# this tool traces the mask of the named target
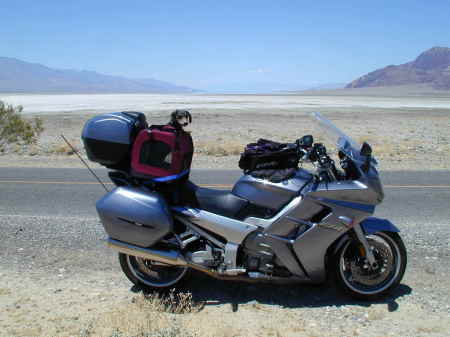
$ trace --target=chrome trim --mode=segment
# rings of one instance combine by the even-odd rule
[[[108,247],[112,248],[122,253],[151,260],[171,265],[182,266],[187,266],[188,264],[182,255],[175,251],[166,251],[144,248],[125,243],[108,237],[107,242]]]
[[[200,228],[199,227],[188,220],[178,215],[174,215],[174,219],[175,218],[180,221],[198,235],[205,238],[213,243],[217,246],[221,248],[225,248],[225,244],[221,242]]]
[[[353,223],[353,219],[350,218],[346,216],[338,216],[338,219],[342,221],[347,227],[351,227]]]
[[[183,207],[174,207],[172,209],[188,217],[188,220],[201,227],[224,238],[229,242],[233,242],[238,244],[242,243],[248,234],[258,229],[257,225],[252,224],[233,219],[195,208]],[[178,219],[180,218],[175,215]]]
[[[353,229],[356,234],[359,241],[360,241],[364,248],[366,255],[366,257],[369,263],[372,268],[377,268],[377,265],[376,260],[370,247],[366,237],[363,232],[361,228],[360,224],[354,224]]]
[[[225,272],[229,271],[234,270],[238,267],[236,266],[237,258],[237,253],[239,246],[238,244],[228,242],[225,247],[224,262],[226,266],[226,270]]]
[[[223,272],[224,275],[235,276],[239,275],[240,274],[246,273],[246,269],[242,268],[239,268],[235,269],[228,269]]]
[[[289,220],[298,224],[303,225],[312,226],[313,224],[312,222],[303,220],[298,218],[295,218],[291,216],[287,215],[285,218]]]

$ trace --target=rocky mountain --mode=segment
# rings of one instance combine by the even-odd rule
[[[186,93],[193,92],[193,89],[153,79],[133,79],[117,76],[106,75],[91,71],[86,71],[53,69],[43,65],[26,62],[14,58],[0,57],[0,92],[50,93]]]
[[[442,47],[434,47],[419,55],[414,61],[399,65],[391,65],[381,69],[376,70],[361,77],[348,84],[345,88],[356,88],[373,87],[392,86],[416,84],[426,84],[435,89],[439,89],[450,90],[450,48]]]

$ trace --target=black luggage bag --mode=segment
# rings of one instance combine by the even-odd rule
[[[293,173],[298,166],[299,158],[296,148],[293,148],[284,143],[280,143],[264,139],[260,139],[255,143],[251,143],[247,145],[241,156],[239,163],[239,167],[244,170],[244,173],[252,175],[259,178],[270,178],[270,176],[274,176],[275,180],[281,180],[285,179]]]

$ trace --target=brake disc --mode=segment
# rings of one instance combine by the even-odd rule
[[[392,271],[394,266],[394,258],[392,251],[388,245],[373,239],[368,239],[371,249],[378,264],[378,267],[374,269],[370,267],[366,259],[357,258],[350,261],[349,265],[353,281],[363,285],[372,286],[382,283]]]

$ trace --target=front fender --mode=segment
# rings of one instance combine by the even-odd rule
[[[368,217],[360,223],[361,226],[363,230],[366,235],[372,234],[376,232],[382,231],[395,232],[399,232],[400,230],[393,224],[388,220],[374,217]]]

